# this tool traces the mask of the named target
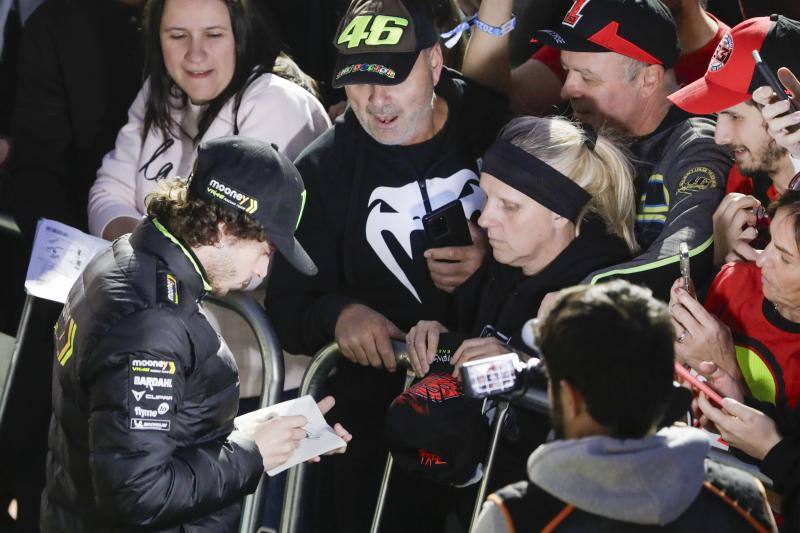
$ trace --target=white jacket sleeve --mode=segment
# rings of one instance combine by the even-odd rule
[[[269,143],[274,143],[290,160],[294,160],[305,147],[330,127],[330,121],[322,105],[315,97],[299,86],[274,74],[264,74],[248,88],[243,98],[238,114],[239,134]]]
[[[127,217],[140,218],[143,214],[144,206],[136,206],[136,176],[142,151],[142,136],[146,97],[148,93],[148,84],[145,83],[128,111],[128,122],[122,127],[117,136],[114,149],[105,155],[95,181],[89,192],[88,211],[88,222],[90,233],[100,237],[108,223],[119,217]]]

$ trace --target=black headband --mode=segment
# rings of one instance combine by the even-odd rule
[[[575,223],[580,213],[592,196],[576,183],[540,159],[505,140],[499,139],[489,149],[483,157],[483,171],[493,176],[530,197],[545,207]]]

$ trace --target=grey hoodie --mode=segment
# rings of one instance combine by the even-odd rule
[[[708,442],[698,429],[664,428],[655,435],[641,439],[622,440],[604,436],[567,440],[559,440],[540,446],[528,459],[528,474],[531,482],[555,497],[587,512],[616,520],[646,525],[664,525],[675,520],[690,507],[701,491],[705,478],[704,460],[709,448]],[[495,505],[486,505],[476,528],[475,533],[507,533],[509,529],[500,509]]]

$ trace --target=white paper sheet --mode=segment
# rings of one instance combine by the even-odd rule
[[[308,422],[304,429],[310,436],[301,440],[299,446],[285,463],[267,472],[268,476],[273,476],[295,465],[312,458],[346,446],[344,440],[335,433],[332,427],[328,425],[314,400],[309,394],[296,399],[284,402],[239,416],[234,419],[234,424],[237,429],[242,429],[265,420],[272,416],[287,416],[300,415],[305,416]]]
[[[36,297],[63,303],[66,301],[71,288],[89,262],[96,254],[109,246],[109,242],[82,232],[70,226],[49,219],[40,219],[37,225],[33,248],[26,276],[25,287],[28,293]]]

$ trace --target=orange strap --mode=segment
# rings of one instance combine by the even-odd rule
[[[490,494],[486,499],[493,502],[500,509],[507,524],[508,525],[509,533],[515,533],[515,527],[513,521],[511,517],[508,509],[505,505],[503,499],[496,494]]]
[[[754,529],[760,533],[769,533],[770,529],[766,528],[747,511],[740,506],[738,502],[729,497],[727,494],[711,483],[705,480],[704,487],[716,495],[732,508],[738,512]]]
[[[571,513],[575,508],[572,504],[568,504],[548,523],[546,527],[542,529],[542,533],[552,533]]]

